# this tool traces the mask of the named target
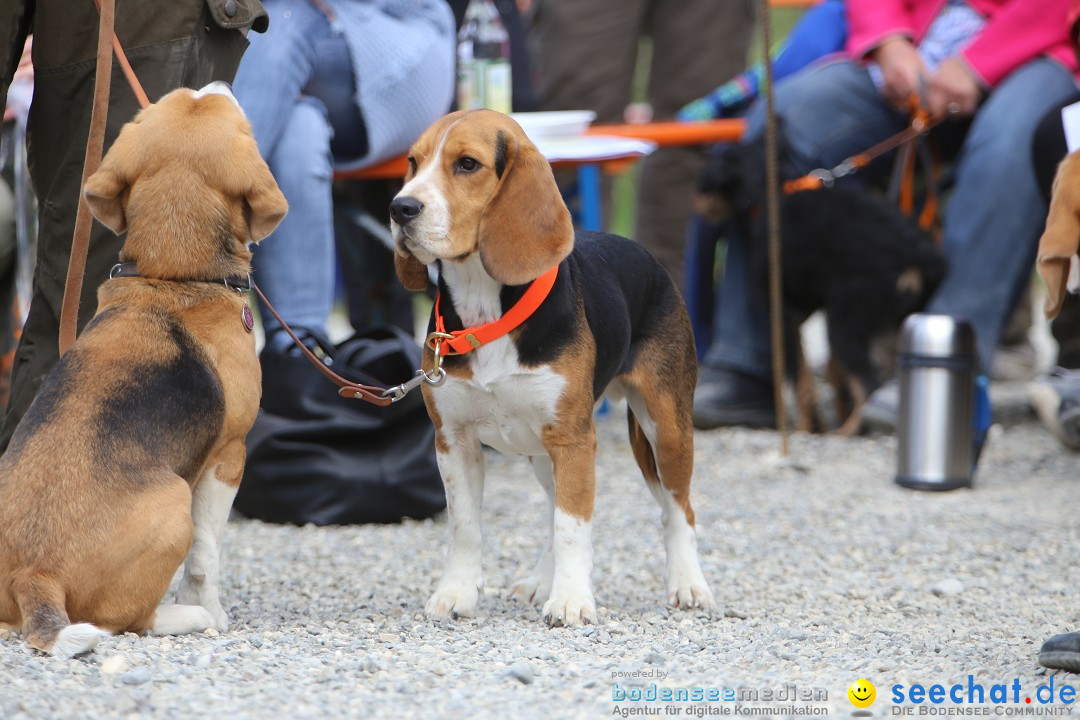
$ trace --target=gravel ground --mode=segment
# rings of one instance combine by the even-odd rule
[[[644,703],[613,703],[613,686],[683,688],[822,689],[828,700],[810,703],[755,702],[648,705],[664,716],[694,717],[739,706],[781,716],[809,706],[834,716],[851,716],[846,688],[862,676],[877,685],[876,717],[893,715],[892,685],[966,683],[969,674],[986,687],[1018,678],[1028,695],[1049,679],[1034,662],[1042,639],[1059,631],[1080,628],[1080,608],[1070,571],[1080,532],[1072,512],[1080,506],[1079,457],[1067,453],[1032,419],[994,431],[973,490],[931,495],[894,486],[895,440],[794,436],[790,461],[780,461],[775,433],[731,430],[698,433],[694,498],[703,568],[721,607],[711,617],[668,610],[662,600],[663,555],[658,513],[632,459],[620,415],[599,424],[598,498],[594,530],[598,626],[548,630],[536,609],[502,600],[501,593],[534,558],[541,544],[542,495],[525,462],[490,455],[485,510],[485,596],[479,618],[454,622],[428,622],[421,610],[440,573],[446,535],[445,517],[402,525],[334,528],[284,527],[237,519],[226,529],[223,600],[233,626],[228,632],[169,638],[114,637],[84,658],[62,661],[36,655],[15,635],[0,636],[0,718],[195,717],[261,718],[408,717],[603,717]],[[1056,684],[1080,685],[1080,676],[1059,673]],[[653,674],[645,678],[612,677],[637,671]]]

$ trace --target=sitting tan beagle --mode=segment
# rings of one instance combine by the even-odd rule
[[[1048,318],[1054,318],[1060,311],[1067,292],[1076,292],[1080,287],[1080,259],[1077,254],[1080,249],[1080,151],[1069,154],[1060,164],[1055,177],[1045,230],[1039,242],[1037,258],[1037,267],[1047,287],[1047,295],[1044,306],[1044,312]]]
[[[227,620],[218,597],[219,544],[246,457],[244,439],[259,409],[261,382],[250,312],[241,291],[247,287],[251,255],[247,244],[267,236],[283,217],[288,206],[257,149],[249,124],[225,83],[215,83],[199,91],[178,89],[144,110],[124,128],[83,191],[95,217],[118,233],[128,234],[112,278],[100,285],[96,316],[47,377],[0,461],[0,622],[20,629],[34,648],[62,657],[90,651],[104,635],[125,631],[173,634],[226,628]],[[176,604],[160,604],[173,576],[187,557]]]
[[[548,498],[549,538],[533,570],[510,588],[510,596],[543,606],[542,614],[550,625],[576,625],[597,619],[591,583],[592,558],[591,527],[595,489],[595,447],[594,406],[604,393],[626,396],[630,437],[635,457],[661,510],[667,556],[667,598],[674,606],[708,608],[714,603],[698,562],[690,487],[693,462],[692,400],[696,377],[695,347],[683,301],[665,271],[638,243],[604,233],[575,232],[548,163],[513,119],[488,110],[453,113],[434,123],[411,148],[405,185],[390,206],[398,276],[408,288],[421,291],[428,285],[427,265],[438,268],[438,292],[424,364],[430,368],[438,351],[448,377],[442,386],[424,386],[425,402],[436,429],[437,458],[447,494],[451,538],[444,573],[425,610],[432,617],[473,615],[482,589],[480,514],[484,471],[483,444],[507,454],[527,455]]]

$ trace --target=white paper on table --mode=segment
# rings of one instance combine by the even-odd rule
[[[1068,152],[1071,153],[1080,148],[1080,102],[1066,106],[1062,110],[1062,120]]]
[[[581,135],[569,136],[536,137],[534,142],[540,151],[550,162],[567,161],[601,161],[607,159],[649,155],[658,145],[652,141],[614,136]]]

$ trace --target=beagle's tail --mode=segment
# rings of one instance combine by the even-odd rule
[[[31,646],[56,657],[72,657],[93,650],[102,638],[108,637],[112,634],[89,623],[71,624],[65,608],[65,592],[58,581],[40,574],[31,574],[14,584],[14,594],[23,620],[22,631]]]

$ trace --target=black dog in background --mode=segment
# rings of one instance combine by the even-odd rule
[[[786,371],[796,390],[797,428],[804,431],[821,431],[824,427],[816,402],[812,378],[802,355],[799,327],[818,309],[825,312],[830,356],[827,376],[836,393],[839,434],[851,435],[858,431],[863,403],[881,383],[871,356],[871,342],[880,335],[896,332],[905,316],[922,309],[945,276],[947,266],[943,253],[935,246],[931,237],[887,200],[869,192],[834,187],[780,195]],[[711,157],[699,183],[696,209],[713,223],[732,221],[735,231],[750,239],[750,266],[760,302],[767,303],[767,250],[765,200],[765,154],[762,141],[726,147]]]

